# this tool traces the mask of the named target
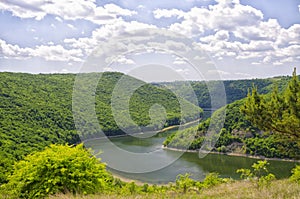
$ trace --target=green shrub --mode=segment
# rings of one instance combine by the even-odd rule
[[[202,183],[205,188],[211,187],[222,183],[226,181],[225,180],[221,178],[220,178],[218,173],[210,173],[207,175],[206,176]]]
[[[190,178],[190,174],[187,173],[183,175],[181,174],[179,174],[176,178],[176,187],[184,193],[186,193],[187,192],[189,188],[194,187],[192,186],[196,183],[195,182],[194,180]]]
[[[252,165],[252,170],[248,169],[239,169],[238,168],[237,173],[241,173],[241,176],[239,176],[243,179],[247,179],[252,180],[256,182],[258,188],[261,188],[265,186],[269,186],[271,182],[272,181],[276,179],[275,175],[269,172],[267,168],[267,167],[269,164],[266,160],[262,161],[263,160],[260,160],[258,161]]]
[[[58,193],[89,194],[91,193],[102,192],[108,187],[108,183],[111,183],[113,179],[111,175],[105,170],[105,164],[101,163],[96,157],[92,156],[90,152],[84,149],[83,145],[81,144],[74,147],[66,145],[52,145],[43,151],[34,153],[25,157],[24,159],[15,164],[13,174],[8,178],[9,182],[5,186],[11,196],[11,197],[26,198],[42,198],[48,195]]]
[[[292,169],[292,177],[291,175],[290,180],[296,182],[300,184],[300,165],[297,165],[296,167]]]

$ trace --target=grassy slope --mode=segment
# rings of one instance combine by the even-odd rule
[[[205,189],[199,193],[195,193],[191,192],[184,194],[180,193],[168,192],[167,193],[136,195],[135,194],[126,196],[114,195],[98,195],[78,196],[74,196],[70,194],[53,196],[49,197],[52,199],[60,198],[63,199],[73,199],[77,198],[84,199],[95,199],[118,198],[134,198],[138,199],[147,198],[176,198],[180,199],[185,198],[196,198],[203,199],[207,198],[220,199],[245,199],[249,198],[254,199],[286,199],[284,198],[292,199],[296,199],[300,198],[300,188],[299,184],[293,183],[287,180],[274,180],[269,187],[265,187],[258,189],[255,183],[247,181],[235,181],[230,183],[218,185],[210,188]]]

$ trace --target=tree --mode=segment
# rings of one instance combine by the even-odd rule
[[[84,194],[94,193],[104,191],[108,184],[112,182],[113,178],[105,169],[105,164],[101,162],[80,144],[74,147],[66,145],[52,145],[43,151],[34,153],[25,157],[24,159],[15,164],[13,174],[9,177],[9,181],[5,188],[10,191],[11,197],[26,198],[42,198],[48,195],[58,193],[65,193],[69,192],[75,194],[77,193]]]
[[[260,129],[266,131],[270,131],[278,134],[284,137],[288,137],[294,139],[299,143],[300,139],[300,82],[296,74],[296,69],[295,67],[292,78],[289,82],[287,87],[282,94],[278,92],[278,89],[276,85],[270,95],[260,95],[254,86],[251,93],[249,92],[244,106],[242,106],[241,111],[245,114],[247,119]]]

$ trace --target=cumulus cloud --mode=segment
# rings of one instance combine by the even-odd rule
[[[122,64],[130,65],[131,64],[135,64],[135,62],[131,59],[127,58],[124,56],[118,56],[118,58],[116,60],[117,63]]]
[[[94,0],[68,0],[70,1],[52,0],[47,1],[41,0],[28,1],[22,0],[17,1],[4,1],[0,2],[0,9],[10,11],[15,16],[22,18],[35,18],[36,20],[40,20],[44,18],[48,14],[52,15],[56,15],[56,20],[61,21],[61,19],[69,20],[84,19],[89,20],[95,23],[100,24],[104,24],[110,22],[114,19],[117,19],[118,16],[130,16],[136,14],[136,11],[132,11],[127,9],[124,9],[114,4],[107,4],[102,7],[95,4],[97,2]]]
[[[176,22],[170,25],[169,29],[175,32],[178,32],[189,37],[199,38],[198,47],[209,52],[212,57],[218,60],[226,58],[241,60],[249,60],[256,59],[251,64],[270,64],[277,65],[292,62],[300,59],[299,53],[300,37],[300,24],[295,24],[288,28],[282,28],[276,19],[272,19],[264,20],[263,13],[257,9],[247,5],[243,5],[237,0],[216,0],[217,4],[206,7],[194,7],[187,11],[175,9],[156,9],[153,13],[154,17],[158,19],[175,17],[183,19],[179,22]]]
[[[48,46],[40,45],[42,46],[37,46],[36,48],[32,50],[31,56],[44,58],[47,61],[72,61],[79,62],[83,60],[80,58],[78,58],[82,56],[82,53],[80,49],[72,49],[68,50],[63,47],[64,46],[58,45],[52,46]]]
[[[41,0],[27,1],[21,0],[19,1],[0,1],[0,9],[9,11],[15,16],[22,18],[33,18],[37,20],[41,20],[47,15],[53,15],[58,23],[67,20],[85,19],[97,24],[101,24],[92,32],[91,36],[79,38],[67,38],[60,44],[48,43],[48,45],[41,45],[31,48],[21,48],[20,46],[9,44],[3,40],[0,40],[0,54],[3,58],[24,59],[32,57],[41,57],[46,60],[69,61],[74,61],[78,62],[91,54],[93,50],[112,38],[120,36],[128,36],[133,35],[132,39],[126,43],[122,43],[116,44],[116,48],[120,49],[120,51],[146,47],[149,46],[166,49],[176,52],[187,52],[194,48],[200,50],[208,51],[213,58],[220,60],[227,58],[239,60],[249,60],[253,65],[264,64],[280,65],[297,61],[300,61],[300,24],[295,24],[287,28],[283,28],[276,19],[271,19],[265,20],[262,12],[259,10],[250,6],[240,4],[239,0],[216,0],[216,4],[205,7],[193,7],[189,10],[171,9],[157,9],[153,11],[154,18],[158,20],[164,18],[171,18],[176,21],[165,28],[174,32],[179,33],[189,38],[194,38],[197,46],[187,45],[183,42],[179,42],[174,40],[166,40],[163,42],[158,42],[152,39],[150,32],[145,32],[145,29],[152,29],[163,32],[164,28],[160,30],[157,26],[132,20],[124,20],[122,16],[134,16],[137,12],[132,10],[126,9],[114,4],[108,4],[101,6],[96,6],[96,0],[72,0],[68,1],[52,0],[47,1]],[[118,61],[124,64],[134,64],[133,60],[129,59],[125,57],[121,57]],[[204,57],[197,55],[191,58],[195,61],[202,62]],[[146,36],[152,41],[146,42],[139,42],[139,39],[143,40]],[[174,64],[181,65],[183,60],[174,60]],[[69,28],[74,29],[73,22],[66,23]],[[138,9],[143,9],[143,6],[138,6]],[[55,22],[52,26],[56,29]],[[230,75],[223,73],[223,76]]]
[[[157,19],[159,19],[163,17],[169,18],[171,17],[175,17],[180,18],[184,16],[185,12],[177,9],[172,9],[170,10],[166,9],[157,9],[153,11],[154,17]]]
[[[29,59],[35,57],[41,58],[46,60],[47,61],[69,61],[80,62],[82,61],[81,57],[83,56],[82,51],[79,49],[65,49],[63,46],[59,45],[53,45],[53,43],[50,43],[49,46],[41,45],[34,48],[22,48],[17,45],[7,44],[6,41],[0,39],[0,53],[3,58],[8,59],[15,59],[22,60]]]
[[[224,29],[229,30],[234,30],[238,27],[242,26],[255,25],[259,21],[263,19],[263,15],[261,11],[249,6],[240,5],[238,1],[226,0],[221,0],[215,5],[210,5],[208,8],[204,7],[193,7],[187,12],[175,9],[168,10],[164,9],[158,9],[153,12],[155,18],[167,18],[175,16],[179,18],[183,17],[183,21],[175,23],[170,26],[170,29],[174,31],[189,35],[189,36],[193,35],[202,34],[207,30],[220,30]]]
[[[65,45],[70,48],[77,48],[81,49],[86,56],[87,56],[92,53],[94,49],[102,45],[101,43],[107,41],[111,38],[116,37],[126,36],[126,35],[134,33],[135,36],[138,36],[143,37],[143,35],[149,36],[149,32],[145,32],[145,29],[157,29],[157,27],[153,25],[150,25],[134,21],[127,22],[121,19],[117,19],[114,24],[108,24],[101,26],[101,27],[94,30],[91,37],[85,37],[76,39],[74,38],[65,39],[64,42]],[[125,49],[133,49],[133,46],[131,46],[134,42],[130,43],[130,41],[128,45],[126,45],[121,43],[117,44],[116,48]],[[136,37],[131,38],[136,40]]]
[[[7,44],[6,41],[0,39],[0,57],[7,58],[21,59],[25,59],[29,57],[32,52],[32,49],[28,48],[21,48],[17,45]]]
[[[173,64],[178,65],[182,65],[187,64],[186,60],[182,59],[184,58],[176,57],[173,63]]]

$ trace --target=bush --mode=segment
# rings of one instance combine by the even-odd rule
[[[276,179],[275,175],[269,172],[266,166],[270,164],[265,160],[263,161],[260,160],[258,161],[252,165],[252,170],[248,169],[239,169],[238,168],[237,173],[241,173],[241,176],[239,176],[243,179],[247,179],[256,181],[257,187],[260,188],[264,187],[265,186],[269,186],[271,182],[272,181]]]
[[[292,169],[292,177],[291,175],[290,180],[296,182],[300,184],[300,165],[297,165],[296,167]]]
[[[210,173],[208,174],[207,174],[202,184],[204,185],[202,186],[206,188],[210,187],[215,186],[222,183],[226,182],[226,179],[220,178],[218,173]]]
[[[179,174],[176,178],[176,188],[177,186],[178,190],[182,190],[183,193],[186,193],[188,190],[189,189],[194,186],[195,182],[194,180],[190,178],[190,174],[186,173],[185,175]]]
[[[90,152],[84,149],[83,145],[81,144],[74,147],[66,145],[52,145],[43,151],[34,153],[25,157],[24,159],[15,164],[13,174],[8,178],[9,182],[5,185],[5,189],[8,190],[11,197],[26,198],[42,198],[48,195],[58,193],[65,193],[69,192],[75,194],[77,193],[82,194],[89,194],[104,191],[109,183],[111,183],[113,179],[111,175],[105,170],[105,164],[101,163],[96,157],[92,156]]]

